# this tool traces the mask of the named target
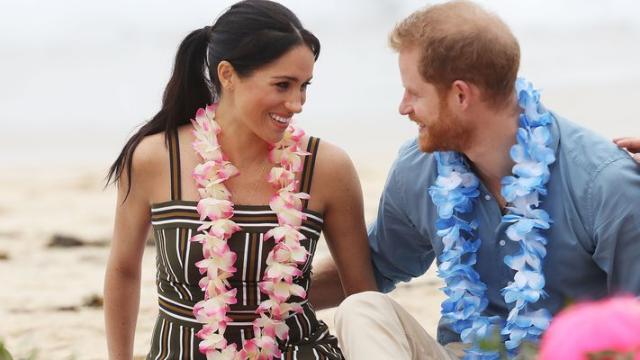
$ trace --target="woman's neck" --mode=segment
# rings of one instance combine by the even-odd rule
[[[222,130],[218,136],[218,140],[223,152],[236,167],[241,168],[253,167],[255,165],[261,166],[266,161],[268,161],[269,148],[269,144],[260,138],[245,125],[234,110],[233,107],[228,104],[221,102],[216,111],[216,119]]]

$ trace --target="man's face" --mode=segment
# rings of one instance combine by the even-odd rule
[[[435,85],[425,81],[419,72],[420,51],[419,47],[414,47],[399,52],[399,65],[402,82],[405,89],[399,108],[400,114],[406,115],[419,126],[419,143],[421,150],[425,152],[444,151],[462,151],[469,138],[469,134],[458,117],[450,109],[446,93],[439,93]]]

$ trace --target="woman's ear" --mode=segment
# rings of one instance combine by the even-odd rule
[[[229,91],[233,91],[234,84],[237,78],[235,70],[233,66],[229,61],[223,60],[218,64],[217,69],[218,78],[221,84],[222,90]]]

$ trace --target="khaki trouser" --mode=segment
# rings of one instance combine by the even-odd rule
[[[339,307],[335,316],[336,331],[340,346],[347,360],[445,360],[460,359],[464,354],[464,345],[460,343],[453,343],[442,346],[432,337],[425,330],[413,317],[396,302],[386,295],[376,292],[363,292],[347,297]]]

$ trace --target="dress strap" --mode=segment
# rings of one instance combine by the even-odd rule
[[[301,180],[300,191],[305,193],[310,194],[314,168],[318,149],[320,141],[320,139],[315,137],[310,137],[306,151],[311,154],[307,156],[306,155],[303,167],[303,171],[301,176]],[[303,202],[303,208],[306,208],[308,204],[308,200],[306,198]]]
[[[171,200],[181,200],[181,177],[180,156],[179,143],[177,131],[171,131],[169,135],[169,146],[170,162],[171,184]]]

